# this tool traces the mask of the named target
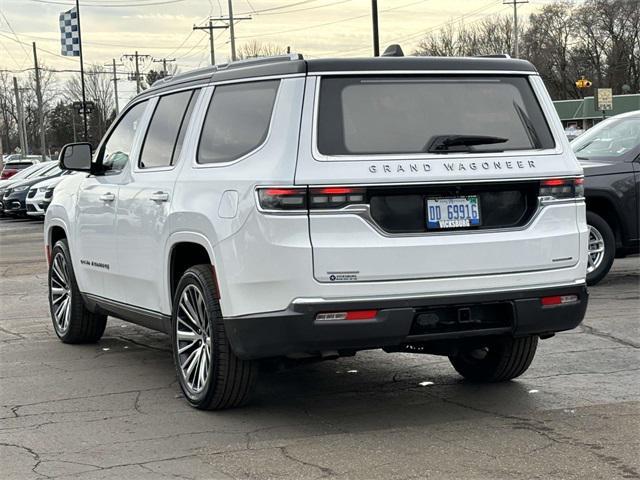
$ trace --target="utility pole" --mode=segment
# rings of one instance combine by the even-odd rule
[[[136,91],[138,95],[141,91],[141,84],[139,63],[139,59],[148,60],[146,59],[151,59],[151,55],[143,55],[138,53],[136,50],[134,54],[123,54],[121,58],[130,61],[134,61],[135,65],[135,71]]]
[[[210,57],[211,65],[215,65],[214,37],[213,32],[216,29],[226,29],[228,28],[233,31],[231,19],[231,15],[227,17],[221,17],[209,19],[208,25],[198,27],[194,25],[192,30],[204,30],[208,31],[210,43]],[[232,60],[235,60],[235,39],[231,43],[231,56]],[[249,15],[244,17],[234,17],[233,21],[249,20],[253,19]],[[222,22],[222,25],[215,25],[214,22]]]
[[[519,52],[518,29],[518,16],[517,9],[519,4],[525,4],[530,2],[527,0],[503,0],[503,4],[507,5],[513,5],[514,12],[513,15],[513,38],[514,46],[513,48],[514,58],[519,58]]]
[[[36,43],[32,42],[33,50],[35,71],[36,91],[38,111],[38,115],[40,130],[40,144],[42,161],[45,161],[46,155],[45,123],[44,120],[44,112],[41,87],[40,75],[40,71],[38,63],[37,54]]]
[[[175,58],[171,59],[165,58],[161,58],[163,59],[153,59],[152,62],[157,63],[161,63],[163,64],[163,68],[162,73],[163,71],[163,77],[169,76],[168,75],[167,66],[167,62],[175,62],[176,60]]]
[[[233,4],[233,0],[228,0],[228,11],[229,23],[230,33],[231,55],[231,60],[236,61],[235,37],[234,28]]]
[[[210,47],[210,61],[212,66],[215,65],[214,37],[213,32],[214,29],[225,29],[230,27],[226,24],[222,25],[213,25],[213,20],[210,18],[208,22],[208,26],[204,26],[200,27],[194,25],[192,30],[207,30],[209,35]],[[221,21],[225,20],[222,16],[219,20]]]
[[[116,116],[119,112],[119,108],[118,87],[118,81],[116,69],[116,66],[122,66],[122,64],[116,64],[116,60],[112,58],[112,64],[105,64],[104,67],[112,66],[112,73],[113,77],[112,79],[114,86],[115,108]]]
[[[24,129],[24,123],[22,105],[20,96],[20,92],[18,86],[17,78],[13,77],[14,90],[16,101],[16,107],[18,119],[18,125],[20,146],[22,155],[26,155],[27,153],[26,137]]]
[[[372,3],[372,10],[373,44],[373,52],[375,57],[379,57],[379,36],[378,19],[378,15],[377,0],[372,0],[371,5]]]

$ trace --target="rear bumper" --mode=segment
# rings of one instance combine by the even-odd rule
[[[224,319],[226,331],[234,352],[242,359],[255,359],[302,353],[318,353],[328,351],[347,351],[396,346],[410,343],[492,336],[512,336],[544,335],[575,328],[584,318],[588,301],[588,293],[585,285],[572,285],[564,287],[545,288],[533,290],[483,293],[478,294],[404,299],[364,300],[344,302],[312,302],[294,303],[285,311]],[[432,307],[443,307],[454,311],[461,308],[480,307],[491,304],[499,304],[511,311],[508,321],[499,326],[484,327],[472,326],[465,328],[458,325],[450,331],[416,334],[415,321],[419,314]],[[377,317],[372,320],[317,322],[316,317],[317,313],[375,309],[379,311]],[[547,296],[577,295],[577,302],[555,306],[543,306],[540,299]]]

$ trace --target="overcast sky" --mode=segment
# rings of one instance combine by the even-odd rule
[[[207,65],[209,61],[208,35],[203,31],[191,31],[194,24],[202,25],[211,16],[227,15],[227,0],[80,0],[85,63],[105,64],[115,58],[119,62],[122,54],[137,51],[158,58],[175,58],[181,71]],[[287,47],[308,57],[339,56],[366,56],[371,54],[370,0],[234,0],[234,15],[251,16],[251,20],[241,21],[236,26],[237,46],[255,39]],[[20,70],[32,66],[31,41],[37,42],[41,62],[55,69],[76,69],[78,59],[59,56],[60,45],[57,14],[74,6],[74,0],[0,0],[0,69]],[[452,21],[470,23],[495,15],[512,13],[512,7],[503,5],[503,0],[378,0],[381,48],[390,43],[400,43],[408,54],[424,33]],[[229,54],[229,30],[216,30],[216,58],[218,62],[226,60]],[[519,5],[519,12],[524,17],[549,0],[532,0],[529,4]],[[132,87],[123,84],[123,94]],[[131,65],[125,64],[120,70],[126,71]],[[16,43],[16,38],[26,44]]]

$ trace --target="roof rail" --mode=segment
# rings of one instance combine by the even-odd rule
[[[189,71],[184,73],[172,76],[167,76],[157,80],[151,85],[151,88],[159,87],[170,82],[182,80],[187,80],[192,77],[200,76],[209,74],[213,75],[217,71],[267,64],[291,61],[303,60],[302,54],[291,53],[287,54],[252,58],[234,61],[222,64],[219,64]]]
[[[512,57],[508,54],[490,54],[486,55],[476,55],[473,57],[486,58],[498,58],[511,59]]]
[[[216,70],[220,70],[250,66],[280,62],[290,61],[303,60],[302,54],[290,53],[291,54],[286,54],[270,56],[256,57],[234,61],[223,64],[216,65]]]

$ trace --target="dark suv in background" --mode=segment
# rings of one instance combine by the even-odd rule
[[[606,119],[571,142],[571,146],[584,168],[587,217],[590,232],[589,239],[589,262],[587,272],[587,282],[591,285],[598,283],[606,276],[613,263],[615,257],[622,257],[640,251],[639,213],[640,205],[640,111],[634,111]]]

